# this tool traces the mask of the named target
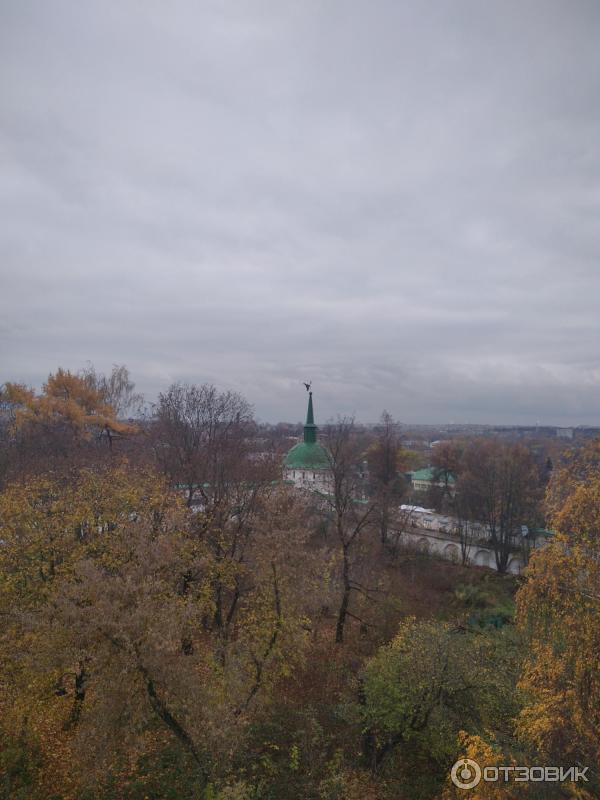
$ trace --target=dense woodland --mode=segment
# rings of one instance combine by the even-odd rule
[[[410,495],[404,474],[419,458],[404,447],[393,419],[384,412],[379,428],[365,432],[343,417],[323,427],[321,440],[329,452],[333,492],[326,498],[295,490],[281,481],[281,458],[290,441],[258,425],[244,397],[206,385],[173,385],[148,408],[123,366],[104,376],[91,367],[77,374],[58,369],[39,392],[15,383],[3,384],[0,404],[0,797],[22,800],[138,800],[168,798],[187,800],[449,800],[463,794],[448,779],[457,757],[468,756],[483,765],[588,765],[588,783],[482,783],[467,795],[473,798],[600,797],[600,440],[551,460],[525,444],[474,439],[442,443],[432,457],[439,484],[430,503],[462,520],[484,521],[492,533],[498,571],[441,561],[403,546],[405,520],[397,509]],[[522,524],[554,530],[550,545],[528,554],[528,568],[519,578],[504,573]]]

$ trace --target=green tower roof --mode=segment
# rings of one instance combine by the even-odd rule
[[[303,442],[301,442],[292,447],[285,459],[284,464],[286,468],[297,469],[307,469],[318,470],[328,469],[330,465],[328,456],[324,447],[317,442],[317,427],[314,422],[314,417],[312,396],[312,392],[309,391],[309,396],[307,414],[304,430]]]
[[[286,457],[284,463],[286,468],[297,469],[303,469],[322,470],[329,469],[329,460],[326,451],[318,442],[312,443],[300,442],[290,449]]]
[[[304,428],[304,442],[314,444],[317,440],[317,427],[314,422],[314,418],[312,396],[312,392],[309,390],[309,397],[306,421]]]

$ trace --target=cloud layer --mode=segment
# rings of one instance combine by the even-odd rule
[[[210,381],[246,393],[262,420],[298,419],[303,413],[302,379],[314,380],[318,418],[354,411],[364,421],[376,419],[384,407],[403,421],[600,423],[600,7],[593,0],[407,3],[333,0],[221,2],[20,2],[0,8],[0,377],[38,384],[58,365],[77,369],[90,359],[100,370],[124,362],[150,399],[173,380]]]

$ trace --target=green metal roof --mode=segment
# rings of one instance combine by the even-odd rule
[[[411,479],[411,480],[428,481],[433,481],[433,468],[424,468],[422,469],[416,470],[408,473]]]
[[[416,480],[419,481],[427,481],[432,482],[434,479],[434,470],[432,467],[428,467],[407,473],[412,481]],[[455,478],[450,474],[448,481],[449,485],[455,483]]]
[[[329,461],[326,450],[317,442],[300,442],[290,449],[284,461],[285,468],[296,469],[307,469],[320,470],[329,469]]]

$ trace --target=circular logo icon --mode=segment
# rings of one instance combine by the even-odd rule
[[[451,770],[451,780],[458,788],[465,789],[471,789],[478,785],[482,776],[482,772],[478,763],[471,759],[463,758],[456,761]]]

